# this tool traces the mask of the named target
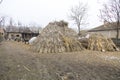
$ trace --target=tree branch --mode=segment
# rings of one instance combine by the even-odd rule
[[[3,1],[4,0],[0,0],[0,5]]]

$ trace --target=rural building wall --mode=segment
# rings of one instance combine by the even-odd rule
[[[108,38],[116,38],[116,34],[117,34],[116,30],[109,30],[107,31],[100,31],[88,32],[91,33],[99,33],[103,35]],[[120,29],[119,31],[119,39],[120,37]]]
[[[8,33],[8,39],[11,40],[15,40],[17,38],[22,38],[22,37],[21,33]]]
[[[2,28],[0,28],[0,36],[2,36],[4,38],[6,34],[4,29]]]

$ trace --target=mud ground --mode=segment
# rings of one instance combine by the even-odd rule
[[[7,41],[5,42],[0,43],[0,80],[120,80],[120,52],[104,52],[90,51],[86,50],[78,52],[57,53],[47,54],[40,54],[32,52],[29,48],[31,46],[21,43],[22,42]]]

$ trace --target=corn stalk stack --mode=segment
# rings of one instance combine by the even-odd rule
[[[107,38],[104,36],[100,34],[91,34],[91,36],[89,38],[87,44],[88,42],[88,47],[86,47],[90,50],[103,51],[114,51],[118,50],[118,49],[111,39]]]
[[[40,53],[55,53],[66,52],[79,51],[84,49],[80,42],[78,41],[77,34],[75,31],[69,28],[68,27],[68,23],[63,21],[58,22],[56,21],[54,22],[52,22],[47,25],[41,32],[41,33],[37,38],[35,42],[33,44],[31,48],[33,51]]]

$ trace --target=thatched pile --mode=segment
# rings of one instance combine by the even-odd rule
[[[87,43],[88,43],[88,47],[86,47],[90,50],[103,51],[114,51],[118,50],[118,49],[111,39],[109,39],[100,34],[94,34],[90,35],[90,36]]]
[[[69,28],[68,27],[68,23],[67,23],[63,21],[57,22],[58,21],[51,23],[50,23],[42,30],[40,35],[39,35],[37,39],[32,46],[32,49],[37,52],[42,53],[53,53],[66,52],[79,51],[84,49],[80,42],[78,41],[77,37],[77,33],[73,30]]]

